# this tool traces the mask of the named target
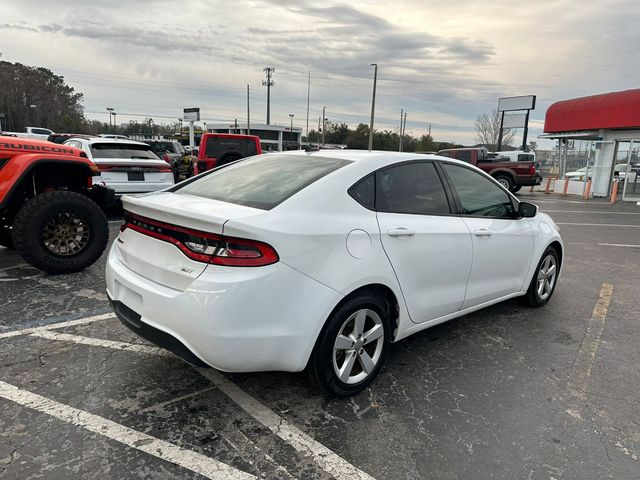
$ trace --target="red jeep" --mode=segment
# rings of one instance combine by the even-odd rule
[[[232,162],[245,157],[261,154],[262,151],[259,137],[251,135],[211,133],[204,133],[201,138],[198,156],[198,159],[194,173],[201,173],[212,168]]]
[[[113,203],[114,191],[102,185],[92,185],[92,178],[101,175],[96,165],[79,149],[39,140],[0,136],[0,245],[9,248],[15,248],[28,263],[49,273],[57,274],[75,272],[81,270],[95,262],[105,249],[109,238],[108,222],[100,206],[108,206]]]

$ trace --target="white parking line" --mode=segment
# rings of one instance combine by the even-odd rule
[[[36,327],[32,327],[0,333],[0,339],[23,335],[29,335],[35,330],[41,331],[44,330],[49,330],[90,323],[115,317],[114,313],[108,313],[106,314],[97,315],[74,320],[68,320],[54,323],[44,326]]]
[[[332,475],[337,480],[375,480],[371,476],[351,464],[334,452],[285,420],[242,389],[215,370],[193,367],[201,374],[256,420],[302,454],[309,457],[325,471]],[[35,336],[45,337],[52,340],[65,341],[126,351],[166,356],[178,358],[166,350],[150,346],[105,340],[82,336],[52,332],[42,329],[31,329],[27,334]]]
[[[0,381],[0,397],[14,402],[20,405],[46,414],[75,426],[80,427],[161,459],[172,463],[214,480],[246,480],[255,479],[255,476],[239,470],[201,454],[116,423],[103,417],[66,405],[7,383]]]
[[[598,245],[604,246],[623,247],[636,248],[640,248],[640,245],[630,244],[623,244],[603,243],[598,243]]]
[[[613,284],[603,283],[601,289],[598,300],[593,310],[591,318],[587,326],[585,336],[582,342],[568,380],[567,387],[571,395],[579,400],[583,400],[586,396],[588,385],[592,370],[599,347],[605,323],[608,307],[610,303],[613,291]],[[581,419],[580,410],[580,404],[583,402],[572,402],[567,412],[575,418]]]
[[[640,212],[622,212],[600,211],[593,211],[585,210],[581,211],[573,210],[548,210],[546,209],[542,212],[547,213],[573,213],[596,214],[619,215],[640,215]]]
[[[614,227],[619,227],[636,228],[640,228],[640,225],[615,224],[588,223],[581,223],[561,222],[555,222],[557,226],[558,225],[562,225],[585,226],[591,226]]]

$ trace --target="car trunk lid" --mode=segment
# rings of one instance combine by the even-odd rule
[[[189,195],[176,194],[171,192],[161,192],[137,197],[123,196],[123,207],[128,218],[116,242],[116,249],[119,259],[129,268],[140,275],[163,285],[179,290],[185,290],[205,269],[208,263],[186,247],[187,242],[192,245],[196,236],[200,240],[209,238],[213,245],[215,238],[222,235],[226,220],[243,218],[264,213],[262,210]]]

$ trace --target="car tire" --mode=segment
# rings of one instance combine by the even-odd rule
[[[65,274],[79,271],[94,263],[105,249],[109,238],[108,223],[106,217],[98,205],[89,198],[78,193],[60,190],[41,194],[27,201],[20,209],[13,224],[13,239],[17,250],[26,261],[33,266],[51,274]]]
[[[514,184],[513,180],[510,176],[504,175],[496,175],[498,176],[494,177],[496,181],[509,191],[510,191],[514,188]]]
[[[4,227],[0,227],[0,246],[4,247],[11,250],[16,249],[13,241],[12,232],[10,228]]]
[[[332,313],[319,336],[307,366],[306,373],[312,384],[329,394],[337,396],[350,396],[358,393],[367,387],[372,382],[382,366],[390,341],[391,331],[388,310],[383,301],[371,294],[367,293],[350,299]],[[338,372],[344,372],[341,377]]]
[[[519,191],[520,189],[521,191],[522,186],[521,186],[517,185],[519,186],[514,186],[511,190],[512,193],[515,193]]]
[[[523,298],[524,302],[528,305],[535,308],[543,306],[549,301],[555,289],[557,282],[560,265],[558,254],[556,250],[552,247],[548,247],[543,254],[537,266],[526,294]],[[548,273],[550,269],[553,269],[552,273]]]
[[[174,182],[177,183],[180,181],[180,171],[179,166],[178,164],[174,164],[172,167]]]

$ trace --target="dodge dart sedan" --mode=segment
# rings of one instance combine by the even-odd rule
[[[176,353],[192,364],[233,372],[280,370],[292,372],[306,370],[313,383],[330,394],[347,396],[363,390],[379,372],[390,344],[429,327],[516,296],[535,308],[547,303],[555,290],[563,259],[563,245],[556,224],[533,204],[519,201],[492,178],[469,164],[433,155],[343,150],[277,153],[253,157],[203,174],[161,192],[123,199],[125,220],[109,254],[106,274],[108,295],[119,319],[139,335]]]

